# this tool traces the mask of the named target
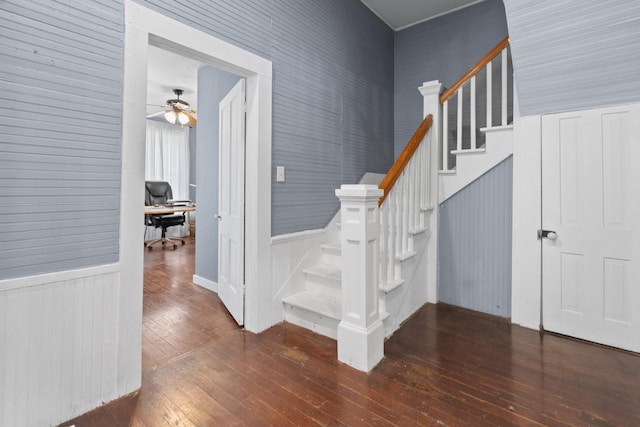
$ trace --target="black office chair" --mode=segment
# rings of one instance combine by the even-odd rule
[[[153,240],[149,242],[145,242],[145,246],[151,250],[153,244],[160,242],[164,246],[168,242],[172,244],[175,250],[177,247],[177,240],[173,240],[166,237],[166,232],[167,228],[175,226],[182,226],[185,222],[186,218],[184,212],[177,214],[157,214],[145,215],[145,225],[163,229],[162,230],[161,238]],[[145,181],[145,206],[152,206],[165,205],[168,201],[173,199],[172,189],[169,183],[164,181]],[[184,246],[185,240],[179,239]]]

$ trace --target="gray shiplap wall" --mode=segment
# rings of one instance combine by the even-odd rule
[[[512,175],[512,156],[498,165],[442,204],[439,211],[438,252],[438,301],[502,317],[511,317],[511,307]]]
[[[123,3],[88,0],[71,2],[7,0],[0,3],[0,169],[0,221],[3,225],[0,254],[0,279],[109,263],[118,260],[121,110],[123,47]]]
[[[505,0],[511,43],[519,106],[522,115],[528,115],[577,110],[640,102],[640,0],[603,1],[599,0],[551,0],[527,1]]]
[[[4,204],[0,219],[5,226],[0,253],[0,279],[109,263],[118,260],[121,112],[124,14],[123,1],[85,0],[8,0],[0,2],[0,45],[3,57],[0,68],[0,200]],[[272,186],[272,235],[324,227],[339,207],[333,191],[342,183],[356,182],[364,172],[386,172],[393,159],[393,32],[358,0],[269,0],[195,0],[178,4],[172,0],[138,0],[143,5],[273,61],[274,73],[273,115],[273,164],[287,167],[287,183]]]
[[[395,42],[395,150],[396,156],[400,153],[422,120],[422,97],[417,89],[425,81],[438,80],[446,87],[450,86],[495,45],[508,34],[506,18],[502,0],[487,0],[455,12],[427,21],[396,33]]]
[[[325,227],[340,207],[333,191],[344,183],[356,183],[365,172],[386,173],[393,160],[393,87],[394,33],[358,0],[197,1],[182,4],[178,11],[173,0],[148,0],[141,3],[169,16],[272,60],[273,64],[272,213],[272,235]],[[286,170],[286,183],[275,183],[275,166],[284,166]]]

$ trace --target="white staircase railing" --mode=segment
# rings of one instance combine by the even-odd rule
[[[442,145],[441,172],[448,173],[455,171],[455,165],[451,163],[452,155],[475,151],[484,143],[478,139],[483,137],[478,131],[493,127],[495,121],[497,126],[507,126],[512,113],[512,106],[509,101],[509,81],[511,74],[508,69],[510,63],[508,53],[508,37],[506,37],[497,45],[453,85],[443,93],[440,99],[442,106]],[[493,73],[494,63],[500,62],[500,72],[498,76]],[[495,120],[494,113],[498,113],[499,123]],[[499,78],[499,84],[494,85],[495,77]],[[455,102],[455,109],[451,108],[450,102]],[[484,83],[485,91],[478,82]],[[479,105],[479,99],[483,105]]]
[[[432,123],[433,117],[429,114],[408,145],[417,142],[417,146],[390,190],[383,187],[391,180],[386,178],[380,185],[386,193],[380,204],[380,271],[379,275],[380,291],[389,292],[404,283],[401,273],[401,262],[415,255],[414,242],[414,236],[428,229],[426,214],[432,206],[431,196],[430,163],[428,155],[428,149],[433,133],[428,131]],[[383,297],[381,311],[386,311],[385,301]]]
[[[476,115],[477,91],[476,75],[484,68],[487,74],[486,127],[493,127],[494,98],[492,64],[495,57],[501,53],[500,114],[501,126],[508,125],[508,58],[507,54],[508,38],[505,38],[450,88],[440,96],[441,83],[428,81],[419,89],[422,95],[425,117],[413,136],[379,186],[357,185],[346,185],[335,192],[341,201],[341,220],[343,229],[341,237],[342,263],[342,315],[338,328],[338,359],[360,370],[369,371],[381,360],[383,345],[382,316],[390,311],[385,295],[411,279],[403,300],[418,298],[402,306],[392,321],[399,322],[391,326],[391,332],[416,309],[425,302],[435,302],[437,241],[438,145],[442,150],[440,173],[453,173],[449,160],[450,153],[482,151],[476,133],[480,121]],[[428,230],[431,234],[420,250],[429,269],[411,277],[402,277],[405,272],[404,262],[417,255],[416,236]],[[448,113],[449,101],[453,96],[457,97],[456,137],[454,150],[450,149]],[[465,114],[465,89],[469,86],[469,113]],[[463,137],[464,128],[469,129],[468,148]],[[376,210],[374,201],[380,199]],[[424,288],[420,292],[411,287]]]

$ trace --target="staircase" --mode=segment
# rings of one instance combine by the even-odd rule
[[[427,172],[430,160],[429,151],[434,145],[431,132],[427,134],[432,122],[432,116],[428,116],[407,146],[390,172],[380,182],[381,176],[376,174],[366,175],[361,184],[372,184],[385,188],[383,200],[379,207],[380,224],[379,253],[377,271],[377,286],[379,319],[383,322],[384,335],[388,337],[418,308],[428,301],[425,287],[412,285],[417,282],[427,283],[425,255],[432,225],[433,207],[431,196],[435,191]],[[327,228],[327,238],[313,258],[301,264],[301,274],[292,275],[303,282],[295,286],[296,291],[283,298],[285,320],[337,340],[338,325],[342,319],[343,278],[342,235],[339,212]]]
[[[290,292],[282,299],[286,321],[338,340],[338,359],[359,369],[368,370],[375,366],[382,343],[377,344],[381,320],[385,337],[389,337],[406,319],[427,302],[436,303],[437,237],[438,205],[509,156],[513,149],[513,130],[508,118],[513,115],[508,97],[507,54],[508,39],[505,38],[448,90],[440,94],[442,86],[439,82],[427,82],[419,89],[424,99],[424,120],[379,186],[382,191],[366,186],[344,186],[339,195],[343,207],[328,226],[324,243],[309,251],[294,273]],[[360,212],[376,211],[355,221],[361,231],[359,239],[350,233],[349,241],[342,238],[341,217],[357,210],[343,199],[348,192],[365,194]],[[476,98],[476,77],[481,71],[485,73],[486,105],[481,121],[477,119]],[[501,54],[499,84],[494,84],[493,59]],[[450,114],[449,102],[456,100],[457,114]],[[356,346],[379,347],[360,354]],[[347,221],[345,227],[352,233],[356,229],[353,221]],[[343,262],[342,250],[349,248],[349,262]],[[359,240],[359,255],[354,255],[352,243]],[[343,289],[343,277],[354,278],[347,283],[348,289]],[[372,203],[378,200],[372,194],[381,194],[377,210]],[[350,298],[345,310],[342,298]],[[448,130],[449,126],[455,126],[455,133]],[[346,342],[341,344],[340,333]]]
[[[341,256],[341,246],[339,241],[321,245],[321,260],[313,266],[302,270],[304,278],[303,289],[283,299],[285,307],[285,320],[289,322],[306,328],[333,339],[337,339],[337,328],[341,318],[342,311],[341,298],[342,279]]]

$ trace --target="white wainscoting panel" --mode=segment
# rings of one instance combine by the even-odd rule
[[[21,286],[12,285],[9,280],[0,282],[0,377],[0,426],[38,426],[55,425],[81,414],[117,397],[118,298],[120,282],[119,266],[115,265],[76,270],[69,274],[56,273],[17,280]]]

